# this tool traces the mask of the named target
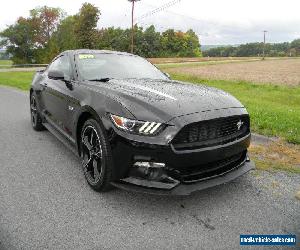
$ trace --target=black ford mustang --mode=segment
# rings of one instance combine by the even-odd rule
[[[47,128],[51,132],[82,159],[83,171],[88,183],[95,191],[106,191],[113,185],[125,189],[160,194],[175,194],[182,195],[230,181],[245,173],[255,167],[247,155],[247,149],[250,143],[250,126],[249,115],[241,103],[230,95],[218,89],[171,80],[168,76],[141,57],[125,53],[108,51],[75,50],[63,52],[53,60],[46,70],[37,72],[33,80],[30,92],[30,103],[32,126],[37,131]]]

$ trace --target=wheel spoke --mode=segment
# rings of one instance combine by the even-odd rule
[[[33,111],[31,113],[32,124],[35,125],[36,123],[37,118],[37,114]]]
[[[98,152],[93,155],[98,159],[102,159],[102,152],[100,149]]]
[[[98,168],[97,167],[98,163],[94,158],[93,163],[93,171],[94,179],[95,181],[98,177],[99,179],[100,174]]]
[[[88,161],[85,163],[84,168],[85,169],[87,169],[89,165],[93,158],[91,157],[89,157]]]
[[[93,147],[90,143],[88,139],[88,135],[87,137],[86,135],[82,141],[85,146],[86,146],[89,151],[90,151],[94,148]]]
[[[36,107],[33,105],[31,105],[31,110],[33,111],[37,111]]]
[[[91,134],[90,144],[93,145],[93,136],[94,134],[92,129]]]
[[[34,97],[32,97],[30,107],[31,110],[35,112],[37,111],[36,102]]]

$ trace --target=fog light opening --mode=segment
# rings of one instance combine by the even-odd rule
[[[134,163],[130,170],[130,175],[136,177],[146,179],[148,180],[161,181],[165,175],[165,165],[164,163],[152,162],[148,162],[138,161]]]
[[[167,168],[165,163],[149,161],[136,161],[130,168],[128,177],[122,180],[136,185],[162,189],[169,189],[173,188],[179,184],[178,180],[174,179],[167,174]]]

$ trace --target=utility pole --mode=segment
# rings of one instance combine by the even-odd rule
[[[139,1],[141,0],[129,0],[127,1],[132,2],[132,20],[131,24],[132,22],[131,35],[131,52],[133,55],[134,49],[134,8],[135,2]]]
[[[265,58],[265,49],[266,37],[266,33],[269,31],[264,30],[263,33],[264,33],[264,37],[263,50],[263,61]]]

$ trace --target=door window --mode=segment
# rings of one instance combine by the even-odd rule
[[[61,56],[56,59],[56,60],[52,62],[47,71],[56,70],[61,71],[63,72],[66,79],[71,79],[72,77],[71,65],[68,57],[66,56]]]

